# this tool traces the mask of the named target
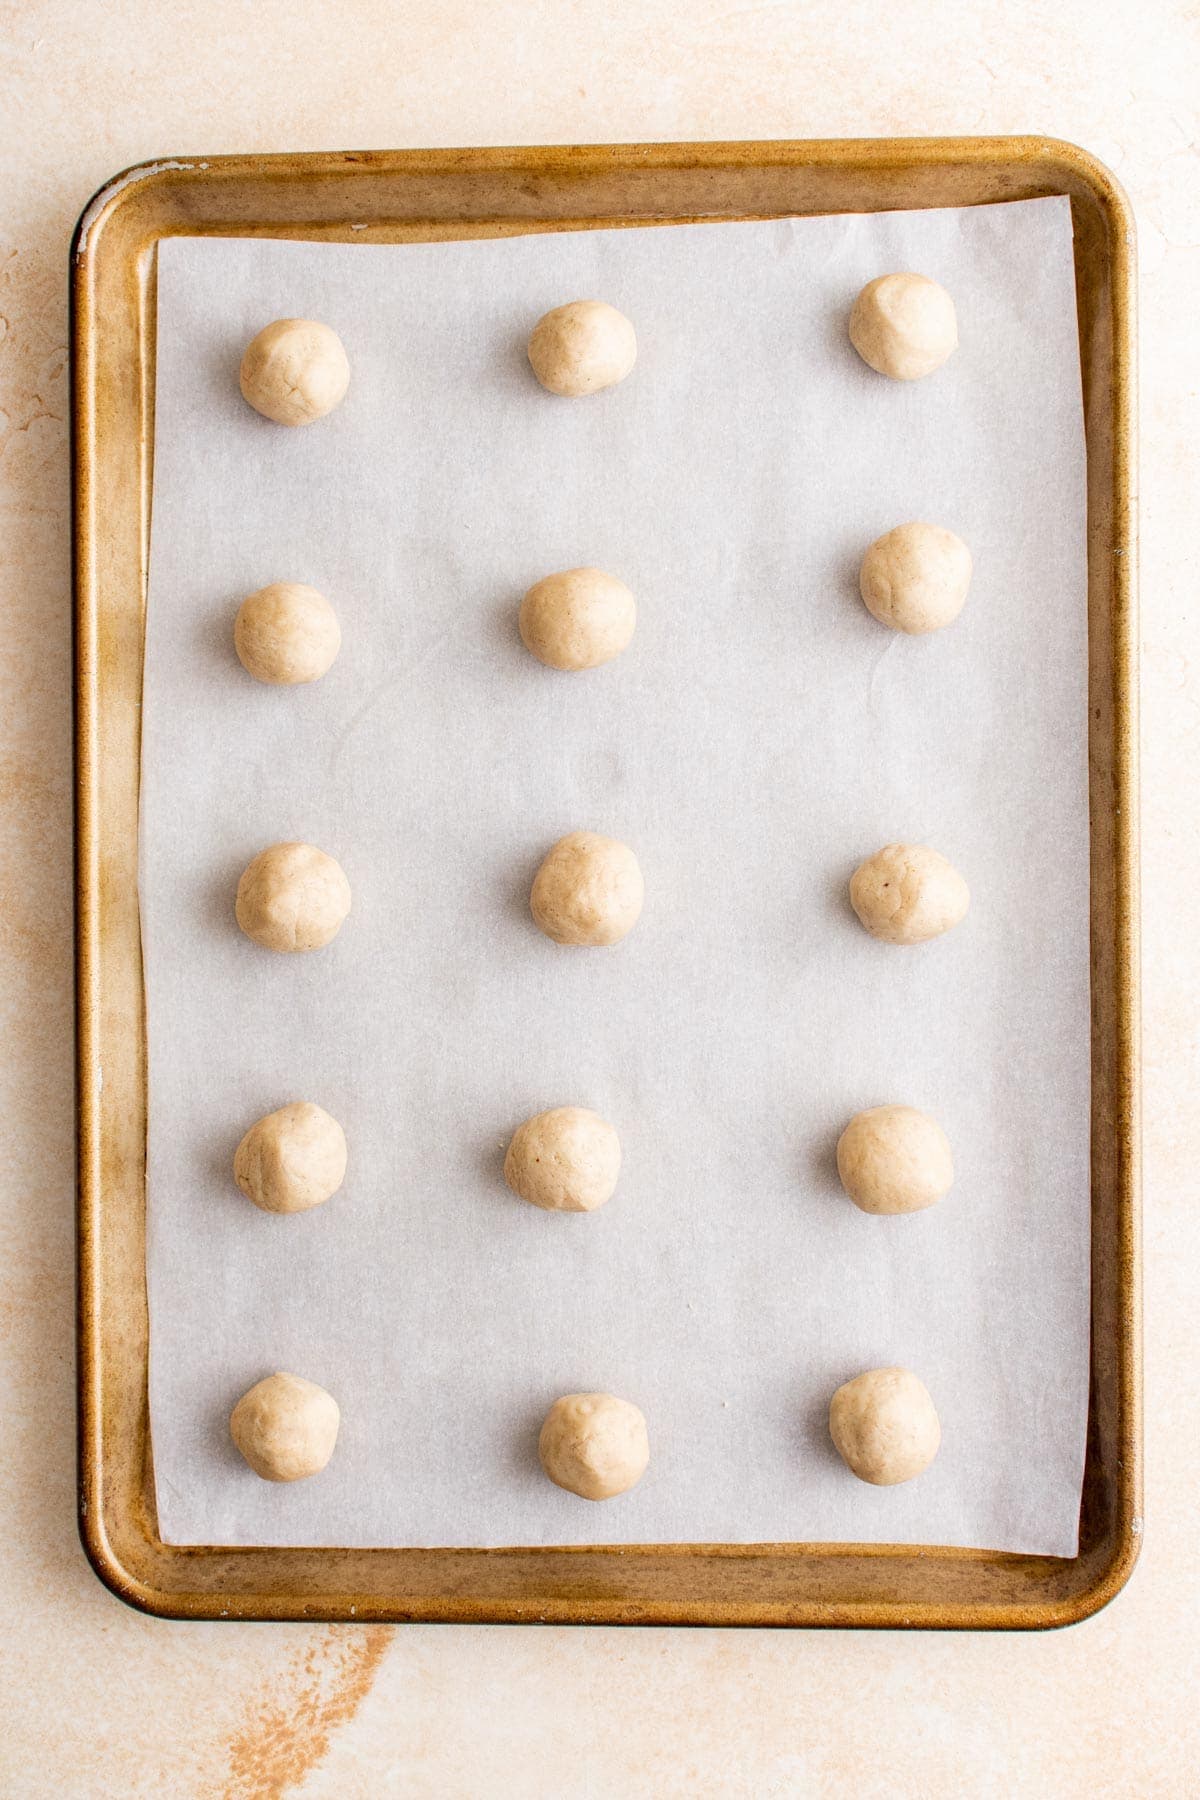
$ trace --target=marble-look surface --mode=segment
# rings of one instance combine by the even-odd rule
[[[301,0],[6,0],[0,66],[0,720],[0,943],[4,1162],[0,1224],[0,1330],[3,1394],[0,1791],[25,1799],[444,1796],[624,1800],[629,1796],[985,1796],[1192,1795],[1200,1784],[1200,1723],[1194,1697],[1200,1625],[1195,1527],[1199,1448],[1194,1298],[1200,1261],[1195,1090],[1200,846],[1194,763],[1200,736],[1200,609],[1195,605],[1200,351],[1194,297],[1200,272],[1200,20],[1191,1],[913,0],[892,9],[867,0],[410,0],[303,4]],[[1146,1147],[1147,1540],[1133,1583],[1103,1615],[1069,1631],[1038,1637],[178,1625],[138,1617],[110,1597],[87,1570],[75,1537],[73,1492],[69,682],[66,256],[73,221],[90,192],[120,167],[158,155],[250,150],[589,140],[1029,131],[1076,139],[1108,161],[1129,188],[1139,218],[1143,333],[1142,515]]]

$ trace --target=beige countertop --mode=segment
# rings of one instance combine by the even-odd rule
[[[1200,1263],[1200,1130],[1195,1099],[1200,845],[1194,764],[1200,743],[1200,607],[1196,606],[1200,243],[1200,18],[1190,1],[916,0],[892,8],[862,0],[412,0],[412,4],[246,0],[0,0],[0,594],[3,606],[0,932],[5,1146],[0,1247],[0,1358],[5,1446],[0,1487],[0,1668],[5,1678],[0,1790],[13,1796],[112,1797],[470,1796],[610,1800],[634,1796],[1186,1796],[1200,1785],[1200,1597],[1194,1525],[1200,1456],[1194,1298]],[[89,194],[123,165],[172,154],[493,143],[1035,131],[1076,140],[1108,161],[1129,189],[1138,218],[1141,266],[1147,1475],[1146,1548],[1129,1588],[1089,1623],[1046,1636],[193,1625],[156,1622],[121,1607],[87,1569],[75,1537],[72,1354],[71,879],[66,265],[72,223]]]

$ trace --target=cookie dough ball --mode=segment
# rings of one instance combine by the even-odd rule
[[[874,1485],[893,1485],[912,1479],[928,1467],[938,1452],[941,1435],[937,1413],[927,1389],[915,1374],[898,1366],[867,1371],[837,1389],[830,1403],[829,1427],[835,1446],[851,1471],[860,1479]]]
[[[929,278],[909,271],[877,277],[862,289],[851,312],[849,334],[854,347],[865,362],[877,372],[899,380],[914,380],[930,374],[944,363],[959,344],[954,303],[944,288]]]
[[[544,1420],[539,1439],[539,1456],[545,1473],[556,1485],[591,1501],[603,1500],[629,1490],[643,1477],[650,1456],[646,1420],[636,1405],[605,1393],[583,1393],[566,1395],[555,1402]]]
[[[967,884],[951,863],[938,852],[924,845],[889,844],[861,864],[851,878],[849,889],[851,904],[861,923],[871,935],[889,944],[912,945],[937,937],[959,923],[968,910],[970,898]]]
[[[313,682],[326,673],[336,658],[341,644],[340,628],[333,607],[319,591],[303,584],[273,583],[253,593],[242,602],[234,626],[235,649],[244,668],[260,682],[275,685],[295,685]]]
[[[617,578],[593,567],[580,567],[548,576],[528,590],[520,607],[519,628],[525,646],[540,662],[556,669],[574,671],[594,668],[615,659],[627,646],[635,632],[636,604],[630,589]]]
[[[267,949],[291,953],[321,948],[333,940],[351,909],[351,894],[348,880],[337,861],[315,847],[297,841],[271,845],[252,860],[239,879],[235,910],[238,924],[246,935]]]
[[[874,541],[865,553],[860,570],[860,591],[866,607],[879,622],[910,635],[926,634],[944,628],[957,618],[966,600],[972,572],[972,555],[964,541],[948,529],[915,520],[896,527]]]
[[[290,1104],[259,1119],[241,1139],[234,1156],[234,1177],[242,1192],[265,1212],[294,1213],[307,1210],[328,1200],[343,1184],[347,1160],[346,1140],[340,1124],[325,1110],[309,1101]]]
[[[303,319],[284,319],[273,322],[257,334],[244,352],[239,373],[242,395],[253,408],[268,419],[286,426],[304,426],[336,409],[348,389],[350,370],[344,347],[335,332],[324,323]]]
[[[547,854],[534,880],[530,900],[532,914],[539,928],[559,945],[610,946],[622,940],[638,921],[644,898],[643,878],[634,852],[623,842],[582,830],[562,838]]]
[[[615,1190],[621,1166],[621,1150],[617,1131],[601,1117],[588,1109],[568,1106],[543,1112],[522,1123],[509,1145],[503,1170],[507,1184],[519,1197],[544,1210],[587,1213],[602,1206]]]
[[[320,1472],[332,1457],[341,1416],[335,1399],[319,1385],[290,1373],[277,1373],[258,1382],[236,1403],[230,1418],[230,1431],[236,1446],[255,1473],[266,1480],[280,1482],[300,1480]]]
[[[837,1147],[837,1167],[842,1184],[852,1201],[864,1212],[881,1215],[912,1213],[933,1205],[949,1191],[955,1177],[949,1140],[934,1118],[907,1105],[891,1104],[867,1109],[854,1115],[840,1137]]]
[[[528,356],[535,375],[544,388],[558,395],[580,397],[619,383],[630,373],[636,360],[637,346],[633,324],[613,306],[599,300],[584,300],[557,307],[540,318],[529,339]]]

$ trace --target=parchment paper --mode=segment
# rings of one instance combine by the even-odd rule
[[[604,232],[398,248],[175,239],[160,246],[155,482],[144,731],[142,887],[150,1036],[149,1247],[152,1430],[161,1529],[170,1542],[443,1545],[665,1541],[894,1540],[1073,1554],[1085,1437],[1089,1260],[1084,457],[1068,203],[1049,199],[970,210]],[[959,1174],[949,1199],[918,1218],[868,1219],[837,1188],[832,1147],[852,1111],[895,1099],[931,1110],[949,1131]],[[529,921],[528,884],[549,843],[575,827],[616,834],[637,848],[649,896],[637,931],[611,952],[556,948]],[[875,1490],[849,1476],[826,1438],[828,1396],[849,1375],[895,1361],[919,1371],[939,1406],[944,1448],[919,1481]],[[928,640],[903,640],[873,622],[856,598],[856,563],[874,535],[912,516],[952,526],[974,549],[976,580],[959,624]],[[525,1115],[562,1102],[593,1106],[619,1127],[626,1159],[618,1195],[596,1216],[548,1216],[510,1197],[500,1177],[503,1145]],[[323,846],[349,873],[354,912],[331,949],[292,959],[255,948],[232,918],[237,874],[263,845],[292,837]],[[342,1120],[352,1151],[344,1191],[309,1216],[270,1218],[244,1201],[229,1175],[234,1144],[258,1115],[295,1098],[315,1099]],[[519,595],[546,572],[585,562],[621,574],[640,601],[635,643],[614,666],[571,678],[533,663],[514,628]],[[536,1465],[536,1429],[557,1394],[603,1388],[638,1402],[649,1419],[653,1462],[637,1490],[598,1508],[552,1488]],[[943,940],[909,951],[871,941],[848,910],[845,881],[860,858],[892,839],[932,842],[965,872],[974,896],[968,921]],[[864,280],[897,267],[932,273],[955,295],[963,348],[929,381],[897,385],[866,370],[846,341],[847,310]],[[303,431],[268,425],[240,401],[236,366],[252,333],[287,314],[326,319],[345,340],[354,376],[341,410]],[[322,1382],[343,1409],[338,1451],[320,1478],[288,1487],[261,1483],[231,1448],[226,1417],[243,1389],[277,1368]],[[329,676],[307,690],[260,687],[236,663],[230,627],[243,594],[277,578],[316,584],[339,611],[345,648]],[[524,362],[528,329],[551,304],[603,295],[636,321],[640,361],[621,387],[577,403],[544,395]]]

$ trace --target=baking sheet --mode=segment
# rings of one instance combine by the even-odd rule
[[[1074,1552],[1086,1424],[1089,1234],[1084,462],[1068,202],[1048,199],[999,207],[390,247],[176,239],[160,245],[155,480],[144,724],[141,881],[150,1045],[148,1212],[152,1429],[160,1527],[167,1541],[321,1545],[894,1540],[1066,1554]],[[849,1113],[890,1099],[934,1111],[954,1144],[959,1180],[943,1205],[912,1219],[867,1219],[839,1193],[831,1149]],[[649,897],[637,931],[614,951],[567,951],[540,937],[527,916],[529,879],[551,841],[580,826],[613,833],[638,849]],[[827,1396],[848,1375],[885,1361],[908,1363],[930,1386],[944,1425],[940,1458],[916,1483],[881,1491],[854,1482],[827,1443]],[[910,516],[959,530],[977,558],[971,599],[955,629],[925,641],[892,637],[857,602],[856,561],[873,535]],[[295,836],[321,845],[347,868],[355,910],[332,948],[305,958],[272,957],[237,932],[231,908],[239,869],[265,843]],[[506,1137],[533,1110],[589,1104],[618,1125],[626,1157],[620,1189],[599,1215],[553,1218],[512,1199],[499,1176]],[[232,1147],[256,1116],[295,1097],[320,1101],[346,1126],[351,1173],[332,1203],[298,1219],[259,1214],[231,1183]],[[616,665],[571,678],[532,663],[514,630],[519,594],[545,572],[587,561],[621,574],[639,596],[639,633]],[[536,1428],[553,1397],[603,1387],[641,1404],[652,1432],[651,1470],[634,1492],[597,1508],[552,1488],[536,1466]],[[963,346],[942,372],[913,386],[885,382],[860,365],[844,336],[849,303],[866,278],[897,266],[930,272],[955,294]],[[907,952],[866,938],[844,900],[850,869],[895,838],[932,842],[964,870],[975,896],[968,920],[944,940]],[[245,408],[235,382],[241,347],[273,316],[323,317],[344,337],[354,374],[344,407],[311,429],[282,432]],[[321,1381],[343,1408],[336,1458],[316,1481],[261,1484],[232,1450],[225,1421],[238,1394],[276,1367]],[[338,608],[345,644],[331,674],[308,690],[262,689],[235,662],[230,627],[243,593],[277,578],[313,582]],[[523,360],[528,327],[547,306],[590,293],[612,300],[638,325],[640,362],[626,384],[581,403],[543,395]]]

